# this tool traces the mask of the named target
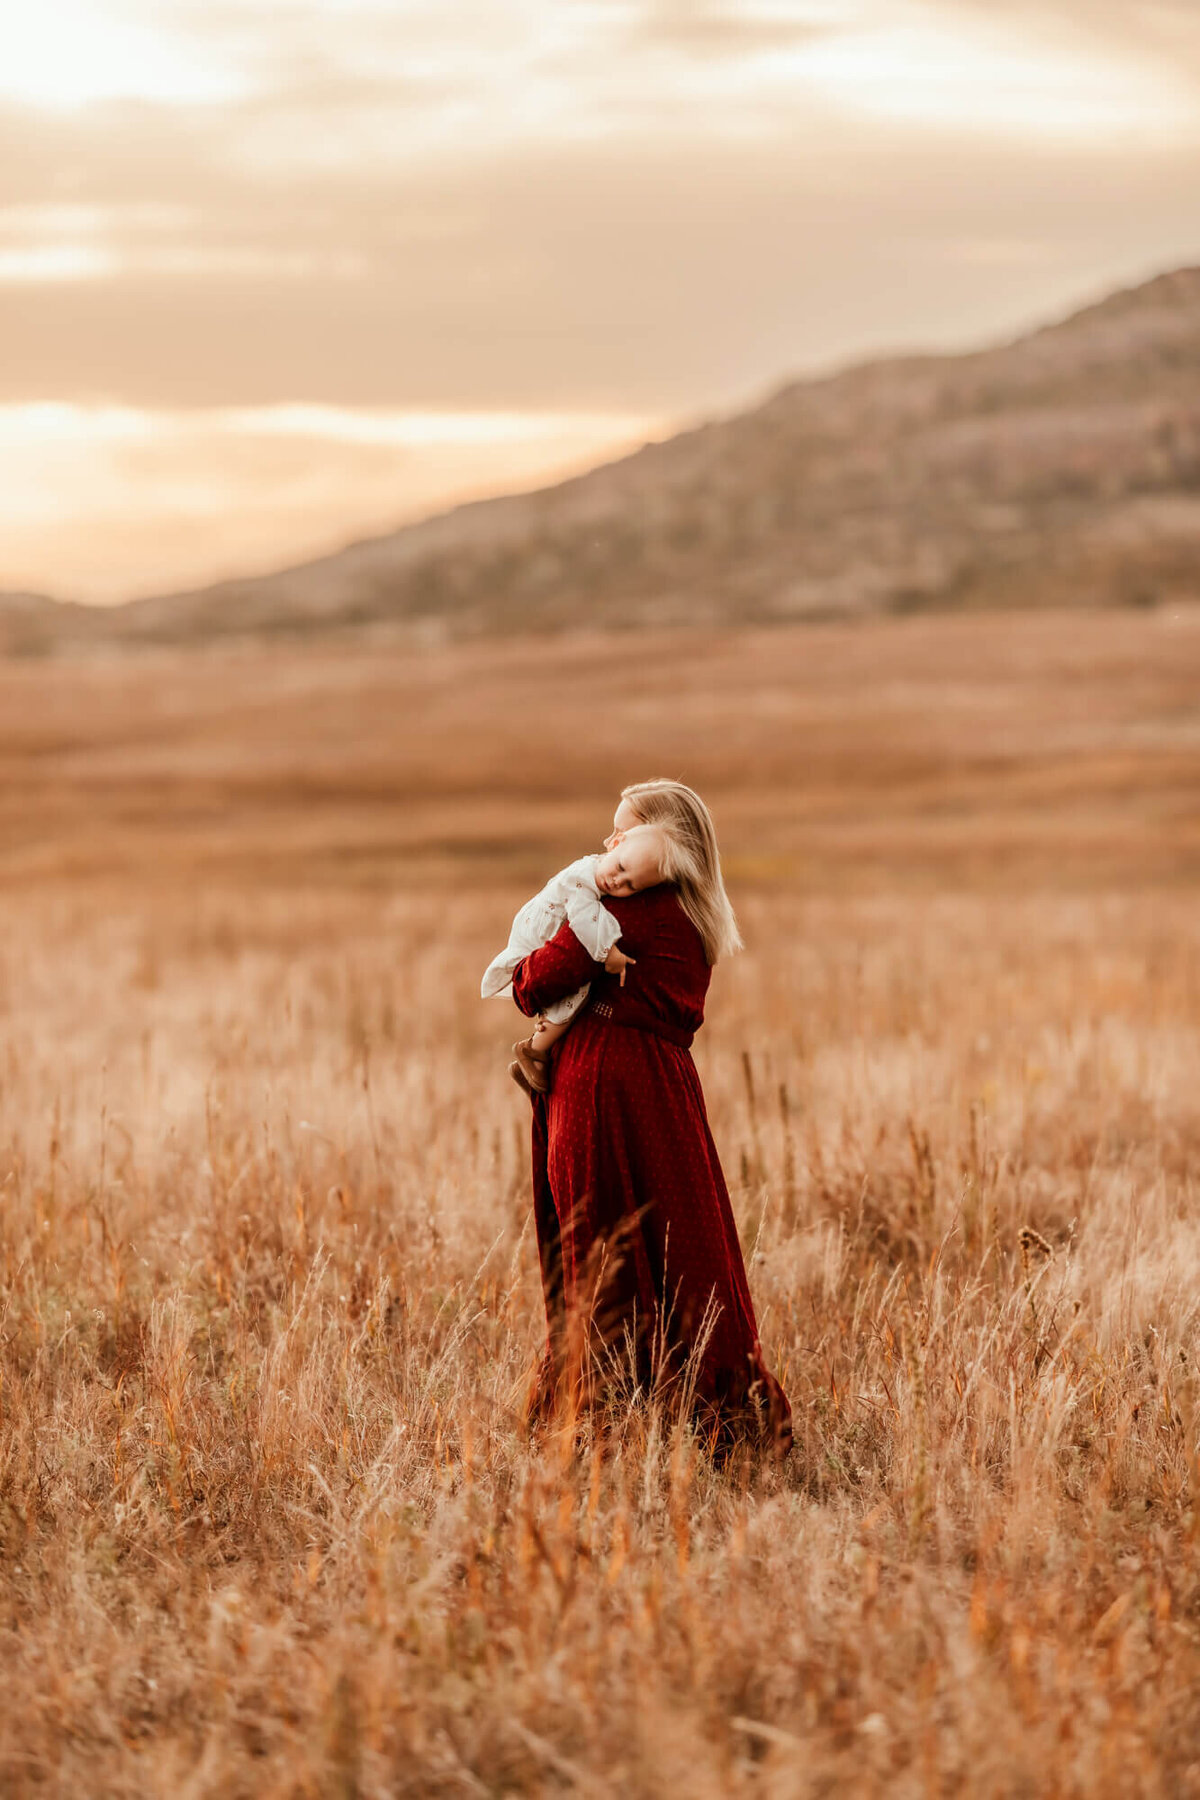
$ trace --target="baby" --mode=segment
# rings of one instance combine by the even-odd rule
[[[605,855],[586,855],[560,872],[516,914],[506,949],[488,967],[481,984],[482,997],[510,994],[512,973],[525,957],[551,940],[565,921],[592,958],[624,983],[625,970],[635,962],[616,947],[622,930],[616,918],[605,908],[602,897],[625,897],[663,882],[669,852],[661,829],[642,823],[615,835]],[[549,1090],[548,1060],[551,1048],[567,1030],[588,996],[588,985],[548,1007],[530,1038],[513,1045],[515,1058],[509,1073],[529,1093]]]

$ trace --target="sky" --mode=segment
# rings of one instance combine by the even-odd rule
[[[790,377],[900,348],[958,349],[1005,337],[1166,268],[1200,260],[1200,4],[1192,0],[392,0],[40,0],[6,22],[0,74],[0,586],[106,603],[286,564],[460,500],[553,479],[700,418],[748,405]]]

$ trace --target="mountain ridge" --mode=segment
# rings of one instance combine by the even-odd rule
[[[440,637],[689,624],[716,626],[960,606],[1143,604],[1200,591],[1200,267],[1182,268],[1115,292],[1031,332],[979,351],[893,355],[782,383],[746,411],[702,422],[593,469],[531,492],[473,501],[284,569],[99,609],[27,595],[0,595],[0,647],[16,653],[83,645],[167,644],[368,629]]]

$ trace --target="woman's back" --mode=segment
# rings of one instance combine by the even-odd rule
[[[626,973],[624,986],[613,976],[600,976],[593,985],[592,1009],[618,1023],[639,1024],[651,1029],[657,1024],[690,1037],[703,1023],[705,998],[711,975],[699,933],[683,911],[674,887],[662,885],[624,899],[610,899],[605,903],[621,925],[620,946],[636,963]]]

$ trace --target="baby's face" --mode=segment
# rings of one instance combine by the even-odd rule
[[[626,834],[640,823],[631,803],[628,799],[622,798],[615,812],[612,833],[605,839],[605,850],[611,850],[618,846]]]
[[[662,882],[662,847],[659,833],[655,828],[644,825],[635,825],[623,833],[619,842],[600,859],[595,872],[596,883],[601,892],[614,897],[625,897]]]

